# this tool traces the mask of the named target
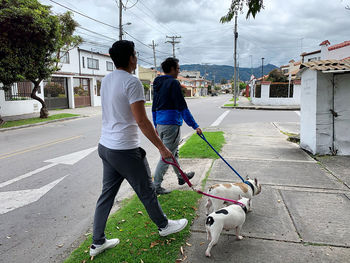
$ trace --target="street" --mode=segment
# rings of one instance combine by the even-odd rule
[[[0,262],[61,262],[72,249],[73,244],[82,240],[87,231],[91,231],[94,209],[96,202],[101,190],[101,184],[102,166],[96,150],[99,138],[101,125],[101,113],[97,111],[95,115],[74,120],[59,122],[28,128],[8,131],[0,133],[0,234]],[[221,95],[214,97],[187,99],[188,106],[198,124],[203,129],[213,126],[223,127],[231,124],[258,122],[299,122],[299,115],[292,111],[264,111],[225,109],[219,108],[230,99],[231,95]],[[142,135],[141,140],[141,146],[146,150],[149,163],[153,173],[159,157],[157,149]],[[134,194],[128,184],[124,182],[117,197],[117,202]],[[181,131],[183,139],[193,134],[193,129],[184,124]],[[147,114],[151,120],[151,108],[147,106]]]

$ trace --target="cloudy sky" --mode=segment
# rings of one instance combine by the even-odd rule
[[[165,36],[181,36],[175,50],[176,57],[180,59],[180,64],[204,64],[233,65],[233,51],[234,45],[233,34],[234,22],[220,24],[220,17],[227,13],[231,0],[122,0],[127,9],[123,11],[123,24],[132,23],[123,27],[128,34],[123,35],[124,39],[133,40],[139,53],[140,64],[149,67],[153,65],[153,49],[148,46],[153,40],[158,45],[156,49],[157,65],[168,56],[172,56],[172,46]],[[350,40],[350,11],[345,8],[350,5],[350,0],[295,0],[291,1],[271,0],[264,0],[265,8],[254,18],[245,19],[246,8],[238,18],[238,48],[239,66],[244,67],[260,67],[263,56],[265,65],[269,63],[279,66],[287,64],[290,59],[299,60],[301,53],[319,49],[319,44],[324,40],[329,40],[331,45]],[[83,37],[86,42],[84,47],[94,51],[107,52],[109,46],[119,38],[119,15],[118,0],[56,0],[54,1],[91,18],[74,13],[74,18],[80,25],[76,32]],[[50,0],[39,0],[44,4],[51,5],[54,13],[62,13],[68,10]]]

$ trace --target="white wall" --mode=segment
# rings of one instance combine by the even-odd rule
[[[269,95],[270,85],[263,84],[262,86],[261,84],[261,98],[252,97],[252,103],[255,105],[300,105],[301,87],[300,85],[294,85],[293,96],[292,98],[270,98]]]
[[[313,70],[307,69],[301,74],[301,97],[300,104],[301,108],[300,115],[300,147],[314,154],[315,154],[316,150],[316,104],[317,82],[317,72]]]
[[[332,50],[327,51],[329,52],[322,53],[321,59],[333,59],[340,60],[346,58],[350,56],[350,44],[349,46],[341,47],[343,48],[339,48]]]
[[[6,101],[5,100],[5,94],[4,90],[0,90],[0,115],[4,117],[5,116],[12,116],[24,114],[39,113],[41,108],[41,104],[39,101],[31,99],[29,100]],[[41,94],[37,94],[40,98],[41,96],[42,98],[43,90]]]

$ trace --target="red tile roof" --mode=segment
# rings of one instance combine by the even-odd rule
[[[321,42],[319,46],[326,45],[326,46],[330,45],[330,42],[328,40],[324,40],[326,41]]]
[[[346,46],[350,45],[350,41],[344,41],[344,42],[328,47],[329,52],[330,51],[333,50],[340,48],[342,48]]]

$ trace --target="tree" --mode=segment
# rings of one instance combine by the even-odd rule
[[[243,12],[243,7],[245,2],[248,7],[248,9],[246,17],[247,20],[251,14],[255,19],[256,14],[260,12],[262,8],[264,8],[263,4],[263,0],[232,0],[232,2],[228,12],[226,15],[220,18],[220,22],[223,23],[230,22],[234,16],[238,11]]]
[[[220,84],[226,84],[227,82],[228,81],[224,78],[222,78],[220,82]]]
[[[267,79],[268,81],[277,82],[287,82],[287,78],[279,68],[275,68],[277,69],[272,70],[269,74]]]
[[[46,104],[41,98],[36,95],[41,81],[50,77],[52,73],[58,70],[58,62],[63,50],[67,51],[73,46],[77,45],[81,38],[72,36],[74,30],[77,25],[71,17],[70,12],[60,16],[52,15],[50,7],[41,4],[36,0],[0,0],[0,26],[1,30],[0,41],[0,52],[1,56],[0,63],[1,68],[0,73],[0,82],[11,84],[21,79],[25,79],[30,81],[35,84],[30,97],[39,101],[42,106],[40,113],[40,118],[48,118],[48,113]],[[4,76],[10,72],[10,77]]]
[[[72,17],[72,13],[70,12],[66,12],[66,13],[59,15],[58,16],[60,24],[60,33],[61,37],[60,42],[61,40],[60,46],[56,54],[57,59],[56,63],[56,67],[59,67],[58,63],[62,57],[72,49],[76,47],[83,42],[83,40],[80,36],[74,35],[73,34],[75,30],[75,28],[79,25]]]

